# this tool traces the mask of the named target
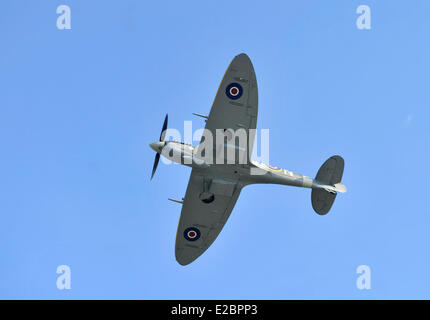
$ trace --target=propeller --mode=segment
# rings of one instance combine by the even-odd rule
[[[168,114],[166,114],[166,115],[161,132],[159,140],[161,142],[163,142],[166,134],[167,125],[168,121]],[[156,171],[160,158],[160,153],[156,153],[152,172],[151,177],[151,181]]]

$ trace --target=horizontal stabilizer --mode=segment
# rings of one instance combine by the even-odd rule
[[[338,156],[333,156],[324,163],[319,170],[316,177],[316,187],[312,189],[312,193],[311,198],[312,202],[312,206],[316,213],[323,215],[327,214],[331,208],[338,192],[345,193],[347,188],[341,183],[344,167],[344,161],[342,157]]]

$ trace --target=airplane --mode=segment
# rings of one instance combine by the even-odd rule
[[[178,263],[184,266],[190,264],[209,248],[218,236],[229,217],[243,187],[252,184],[278,184],[312,189],[311,201],[314,211],[320,215],[326,215],[332,206],[337,194],[347,192],[346,187],[341,182],[344,169],[344,159],[338,155],[330,157],[319,169],[315,179],[249,159],[253,152],[239,152],[236,139],[233,145],[230,141],[235,130],[245,131],[249,138],[245,147],[252,151],[258,114],[258,91],[256,77],[250,58],[244,52],[234,58],[227,69],[220,85],[208,116],[195,114],[206,119],[205,132],[216,136],[216,131],[226,133],[223,138],[213,141],[213,153],[209,158],[219,156],[226,161],[226,150],[233,149],[234,161],[222,163],[202,159],[205,134],[197,147],[177,141],[165,141],[168,118],[166,114],[159,140],[149,145],[156,153],[151,179],[155,174],[161,155],[175,162],[191,167],[192,169],[185,196],[182,200],[168,199],[182,205],[175,245],[175,256]]]

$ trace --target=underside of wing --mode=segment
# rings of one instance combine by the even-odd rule
[[[240,193],[241,188],[237,180],[223,180],[212,178],[203,172],[193,168],[190,178],[183,204],[182,210],[177,232],[175,250],[176,260],[182,265],[186,265],[190,263],[200,256],[215,240],[225,224],[231,213]]]
[[[256,129],[258,110],[258,91],[256,77],[253,66],[249,57],[245,54],[240,54],[233,59],[226,71],[215,98],[206,124],[206,129],[211,133],[214,143],[214,156],[220,152],[220,148],[224,148],[226,144],[235,144],[235,133],[246,132],[246,153],[242,153],[242,161],[248,162],[252,151],[255,135],[255,131],[249,129]],[[216,137],[217,128],[226,137],[219,141]],[[202,138],[202,142],[206,139]]]

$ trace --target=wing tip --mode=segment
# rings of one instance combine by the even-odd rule
[[[202,250],[201,248],[198,248],[197,252],[194,250],[188,250],[192,248],[187,248],[181,247],[183,248],[176,248],[175,251],[175,256],[176,260],[180,265],[185,266],[190,264],[193,262],[203,254],[206,250]]]
[[[240,54],[236,55],[236,57],[240,57],[249,58],[249,57],[246,53],[242,52],[243,53],[238,53]]]
[[[245,53],[241,53],[237,55],[236,54],[235,59],[241,59],[245,60],[250,63],[251,63],[251,60],[249,56]]]

